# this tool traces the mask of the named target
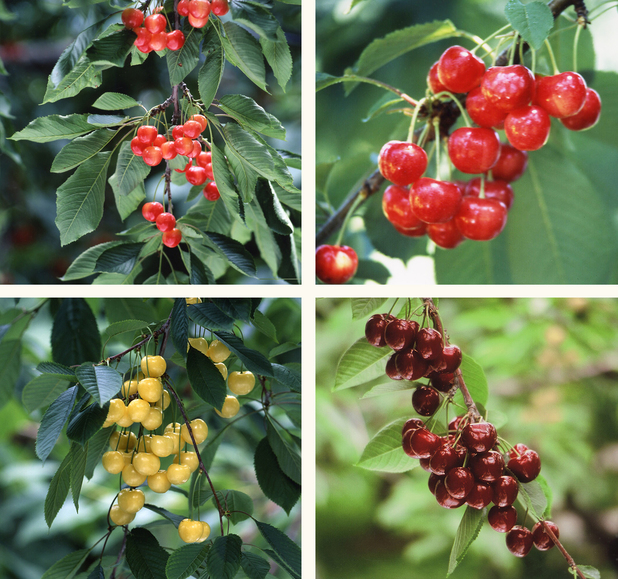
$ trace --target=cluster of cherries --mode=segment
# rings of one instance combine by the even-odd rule
[[[447,434],[441,436],[429,430],[420,418],[412,418],[406,421],[402,429],[402,448],[408,456],[419,459],[421,467],[430,473],[428,487],[440,505],[450,509],[466,505],[479,511],[493,503],[487,514],[490,526],[495,530],[506,534],[506,544],[510,552],[519,557],[526,556],[534,544],[538,550],[547,550],[554,546],[553,540],[545,531],[545,524],[558,537],[559,531],[555,523],[549,521],[537,522],[531,530],[522,525],[517,525],[517,510],[513,505],[517,497],[520,483],[533,481],[541,471],[541,464],[537,452],[520,443],[509,449],[506,460],[499,448],[497,431],[492,424],[484,421],[473,422],[468,414],[456,417],[449,422]],[[443,396],[456,386],[455,372],[461,364],[462,352],[457,346],[444,344],[441,334],[433,328],[420,328],[417,322],[394,317],[390,314],[376,314],[366,322],[365,335],[369,343],[377,347],[390,347],[394,352],[387,362],[386,373],[390,378],[398,380],[416,380],[423,377],[429,378],[431,384],[418,386],[412,397],[412,405],[417,413],[425,417],[433,416],[441,405]]]
[[[527,162],[527,151],[539,150],[548,140],[551,125],[550,117],[558,118],[567,129],[583,130],[594,126],[600,117],[601,103],[598,93],[587,86],[585,80],[576,72],[565,72],[549,76],[535,75],[524,65],[494,66],[486,69],[484,61],[462,46],[449,47],[431,68],[428,77],[428,85],[435,96],[444,93],[466,94],[465,107],[476,126],[456,129],[448,138],[448,153],[453,166],[462,173],[484,175],[467,182],[453,182],[423,177],[428,163],[427,155],[423,148],[413,143],[391,140],[382,147],[378,160],[379,169],[383,176],[394,184],[386,189],[383,199],[383,210],[387,218],[401,234],[412,237],[420,237],[426,234],[439,246],[446,249],[456,247],[466,239],[485,241],[495,238],[504,228],[513,199],[513,192],[509,184],[524,173]],[[497,129],[505,131],[508,144],[500,142]],[[491,170],[491,181],[485,178]]]
[[[127,8],[122,13],[121,19],[126,28],[133,30],[137,36],[134,44],[141,53],[149,53],[153,51],[160,51],[167,48],[173,51],[180,50],[184,45],[186,39],[184,33],[180,30],[173,30],[166,33],[168,21],[159,8],[152,14],[146,17],[141,10],[133,8]],[[203,28],[207,23],[211,12],[218,16],[226,15],[229,10],[228,0],[180,0],[177,7],[178,15],[187,17],[190,25],[196,28]]]

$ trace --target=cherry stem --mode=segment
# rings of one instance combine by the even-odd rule
[[[583,25],[578,23],[577,28],[575,32],[573,48],[573,72],[577,72],[578,68],[577,67],[577,62],[578,44],[580,36],[581,31],[586,25],[586,21],[584,21]]]
[[[125,550],[126,546],[128,530],[128,526],[123,526],[124,532],[123,540],[117,558],[114,568],[111,575],[110,574],[110,579],[116,579],[116,572]]]
[[[543,519],[539,521],[542,525],[545,533],[549,536],[568,563],[570,568],[574,570],[577,574],[580,579],[586,579],[585,575],[579,569],[573,558],[566,550],[557,537],[553,532],[550,527]]]
[[[544,43],[548,51],[553,70],[553,74],[555,75],[559,73],[559,69],[557,65],[553,51],[551,47],[551,45],[547,39],[544,42]]]

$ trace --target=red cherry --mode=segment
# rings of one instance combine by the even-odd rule
[[[165,31],[167,24],[167,20],[163,14],[157,13],[158,14],[153,14],[145,18],[144,22],[144,26],[150,33],[154,34]]]
[[[410,201],[410,192],[409,188],[395,185],[389,185],[383,193],[382,204],[383,212],[389,222],[398,227],[406,230],[415,229],[419,229],[423,227],[423,222],[413,213]]]
[[[403,319],[395,319],[386,325],[384,332],[384,338],[387,345],[396,352],[412,346],[416,337],[416,334],[418,330],[418,323],[415,321],[410,321]]]
[[[184,33],[180,30],[175,30],[168,33],[166,43],[167,48],[173,51],[180,50],[184,45],[185,41],[185,37]]]
[[[437,502],[444,508],[457,508],[465,504],[465,499],[457,499],[452,496],[448,491],[445,485],[444,481],[439,481],[436,485],[435,490],[435,494]]]
[[[162,151],[159,147],[153,146],[149,146],[143,151],[142,157],[145,163],[150,166],[155,166],[159,164],[162,160]]]
[[[198,140],[194,140],[193,143],[193,148],[191,152],[187,155],[190,158],[195,158],[202,152],[202,148],[200,143]]]
[[[146,145],[152,145],[157,137],[158,132],[156,127],[147,125],[141,125],[137,130],[137,137],[140,142]]]
[[[540,472],[541,468],[541,463],[538,454],[533,450],[526,450],[524,453],[517,457],[511,458],[508,463],[508,468],[516,476],[518,480],[524,483],[530,482],[536,478]]]
[[[453,219],[443,223],[427,224],[427,236],[439,247],[446,249],[453,249],[462,243],[465,239],[457,227],[454,217]]]
[[[486,422],[472,423],[465,426],[462,432],[461,439],[461,444],[471,451],[479,453],[491,450],[497,441],[497,432],[493,424]]]
[[[444,348],[441,333],[432,328],[423,328],[418,331],[416,341],[416,348],[422,358],[428,361],[436,361],[440,359]]]
[[[518,557],[524,557],[528,554],[532,547],[533,543],[532,535],[531,531],[524,527],[516,525],[506,534],[506,543],[507,547],[512,554]]]
[[[436,492],[436,488],[439,482],[443,482],[445,477],[444,476],[440,476],[433,473],[431,473],[428,480],[428,487],[431,493],[435,496]]]
[[[517,513],[516,508],[510,505],[505,507],[493,506],[488,513],[488,521],[491,527],[497,532],[506,533],[510,531],[515,525],[517,518]]]
[[[586,83],[582,76],[574,72],[564,72],[559,74],[550,76],[540,77],[536,80],[536,87],[534,103],[544,108],[550,116],[558,118],[563,118],[572,116],[578,113],[582,108],[586,99]]]
[[[177,139],[182,138],[184,135],[184,125],[177,125],[172,128],[172,137],[174,141]]]
[[[466,98],[466,108],[473,122],[482,127],[491,128],[491,127],[502,128],[507,112],[497,108],[488,102],[483,93],[481,87],[477,87],[470,92]]]
[[[409,185],[419,179],[426,169],[427,165],[427,156],[425,150],[413,143],[398,141],[389,141],[382,147],[378,157],[378,166],[381,173],[386,179],[402,187]]]
[[[393,225],[394,229],[399,233],[403,235],[408,237],[415,238],[423,237],[427,230],[427,224],[421,221],[421,225],[417,228],[405,229],[397,225]]]
[[[178,154],[175,147],[175,143],[172,141],[165,141],[161,146],[161,148],[163,159],[170,160],[175,158]]]
[[[492,502],[493,498],[493,489],[488,483],[476,482],[474,486],[466,498],[466,504],[471,507],[479,510],[484,508]]]
[[[522,455],[528,450],[529,450],[527,446],[525,444],[521,443],[517,443],[511,449],[508,454],[509,458],[513,458],[518,457]]]
[[[516,500],[518,493],[518,483],[513,477],[506,475],[497,479],[493,484],[494,497],[493,502],[499,507],[504,507],[512,505]]]
[[[162,204],[158,202],[148,202],[143,205],[142,210],[142,215],[146,220],[151,222],[155,222],[157,217],[164,212],[164,208]]]
[[[442,444],[442,438],[423,427],[413,432],[410,443],[412,449],[418,458],[430,458]]]
[[[211,6],[209,0],[191,0],[189,4],[189,15],[196,19],[203,19],[208,18],[211,10]]]
[[[164,232],[162,236],[162,241],[164,245],[171,248],[175,247],[179,244],[182,239],[182,232],[178,229],[175,228],[171,230]]]
[[[440,371],[446,373],[453,373],[460,367],[462,360],[462,350],[456,345],[452,344],[444,347],[441,358]]]
[[[209,17],[210,16],[208,16],[204,18],[198,18],[194,17],[191,13],[189,13],[188,18],[188,20],[191,26],[195,28],[202,28],[207,24]]]
[[[434,94],[438,94],[448,90],[440,81],[438,75],[438,62],[436,61],[432,66],[429,71],[427,78],[427,83],[429,87]]]
[[[200,123],[194,120],[190,120],[184,123],[184,136],[194,139],[200,135],[202,131],[202,128]]]
[[[152,35],[149,46],[153,51],[160,51],[165,49],[167,45],[167,35],[164,30],[153,34]]]
[[[416,412],[422,416],[432,416],[436,411],[440,405],[441,397],[437,391],[429,386],[419,386],[414,392],[412,396],[412,404]]]
[[[456,467],[462,466],[465,460],[466,452],[464,448],[458,445],[456,447],[448,443],[444,443],[432,455],[429,462],[429,466],[432,472],[438,475],[445,475]],[[455,497],[459,499],[463,497]]]
[[[206,199],[210,201],[217,201],[220,197],[220,193],[218,188],[215,182],[211,180],[204,188],[203,193]]]
[[[409,418],[404,424],[402,428],[402,437],[408,431],[412,430],[413,431],[424,427],[424,424],[422,420],[417,418]]]
[[[316,274],[319,280],[328,284],[342,284],[347,282],[355,275],[358,265],[358,258],[356,252],[351,248],[347,246],[327,245],[320,245],[316,251]]]
[[[150,47],[150,43],[152,35],[145,27],[135,28],[134,31],[137,35],[134,44],[141,52],[146,53],[151,51]]]
[[[490,67],[485,73],[481,82],[481,87],[484,95],[489,104],[504,111],[509,112],[528,105],[534,93],[535,81],[533,74],[528,68],[522,65],[513,65],[509,66],[498,66]]]
[[[452,497],[456,499],[466,499],[469,494],[475,486],[474,478],[471,472],[467,467],[458,466],[451,469],[446,475],[444,483],[447,490]]]
[[[411,438],[414,433],[417,429],[413,428],[403,433],[402,438],[402,447],[405,453],[409,456],[413,458],[418,458],[415,452],[411,446]]]
[[[388,377],[393,380],[402,380],[405,378],[401,374],[397,366],[397,362],[398,352],[395,352],[388,360],[385,368],[385,372]]]
[[[549,136],[551,125],[550,117],[544,109],[536,105],[521,108],[509,113],[505,121],[505,132],[510,144],[517,149],[524,151],[539,150],[547,141]]]
[[[601,100],[599,94],[593,89],[587,88],[585,101],[582,109],[576,114],[570,117],[561,119],[561,123],[567,128],[571,130],[578,131],[585,130],[593,127],[599,121],[601,110]]]
[[[395,360],[396,369],[403,378],[407,380],[416,380],[424,376],[428,368],[428,364],[416,350],[411,348],[399,351]]]
[[[148,146],[148,145],[141,142],[137,136],[131,140],[130,145],[131,149],[134,154],[141,157],[144,151]]]
[[[175,228],[176,223],[176,219],[171,213],[167,212],[163,212],[157,216],[156,221],[156,225],[159,230],[163,232],[170,231]]]
[[[370,317],[365,326],[365,337],[369,343],[376,347],[384,347],[386,344],[384,333],[387,324],[396,319],[395,317],[390,314],[375,314]]]
[[[166,137],[164,135],[160,134],[158,134],[155,139],[153,143],[154,146],[161,147],[163,143],[167,142],[166,141]]]
[[[214,180],[214,175],[212,163],[207,163],[204,167],[206,171],[208,179]]]
[[[466,238],[479,241],[486,241],[495,238],[502,230],[506,224],[508,211],[504,204],[494,199],[481,199],[473,197],[464,197],[459,211],[455,218],[456,225],[461,232]]]
[[[491,483],[498,479],[502,474],[504,467],[504,460],[501,454],[498,452],[491,450],[490,451],[474,454],[470,459],[469,465],[476,479],[479,481]]]
[[[189,0],[179,0],[177,7],[177,11],[180,16],[188,16],[189,14]]]
[[[192,165],[192,161],[189,161],[185,166],[183,169],[174,169],[176,172],[181,173],[185,173]]]
[[[411,189],[410,196],[410,203],[414,214],[421,220],[426,223],[441,223],[446,222],[452,219],[458,211],[462,197],[461,191],[458,186],[453,183],[446,181],[441,181],[430,178],[421,178],[415,182]]]
[[[465,48],[456,45],[448,48],[441,56],[438,62],[438,77],[443,86],[453,93],[467,93],[480,84],[481,80],[485,71],[485,63],[478,57]]]
[[[201,128],[201,132],[202,132],[207,128],[207,124],[208,122],[206,117],[200,114],[196,114],[191,116],[189,120],[193,121],[197,121],[200,124]]]
[[[494,180],[502,180],[510,183],[520,178],[527,168],[528,156],[527,152],[519,150],[506,143],[502,143],[501,148],[500,155],[497,162],[491,169]]]
[[[223,16],[229,12],[229,7],[228,0],[211,0],[211,9],[212,13],[218,16]]]
[[[209,150],[205,152],[200,152],[196,158],[196,162],[198,166],[206,168],[208,164],[212,162],[212,154]]]
[[[449,156],[454,166],[463,173],[483,173],[490,169],[496,162],[500,153],[500,141],[498,135],[494,130],[482,127],[462,127],[453,132],[450,136],[448,142],[448,148]]]
[[[506,206],[507,210],[512,206],[514,194],[511,186],[506,181],[498,180],[490,181],[486,180],[484,187],[484,196],[488,199],[494,199],[501,202]],[[481,178],[477,177],[469,181],[465,190],[465,195],[469,196],[478,197],[480,196],[481,186]]]
[[[179,155],[184,155],[186,156],[193,151],[193,140],[188,137],[181,137],[174,140],[176,150]]]
[[[532,537],[534,545],[538,550],[543,551],[551,549],[555,544],[551,538],[546,532],[543,523],[539,521],[534,526],[532,530]],[[544,521],[545,525],[548,526],[557,539],[559,537],[559,529],[557,525],[550,521]]]
[[[130,8],[126,8],[122,13],[121,19],[126,28],[132,29],[140,27],[144,19],[144,15],[142,11],[138,9]]]
[[[435,373],[430,376],[431,385],[437,390],[445,393],[449,391],[453,385],[454,373]],[[449,426],[449,430],[451,430],[450,425]]]
[[[205,183],[207,179],[205,169],[201,167],[197,166],[192,166],[185,172],[186,178],[189,183],[196,186],[201,185]]]

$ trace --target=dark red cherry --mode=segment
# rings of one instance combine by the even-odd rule
[[[390,356],[385,368],[385,372],[388,377],[393,380],[403,380],[404,378],[400,373],[397,367],[397,359],[398,353],[396,352]]]
[[[474,455],[470,457],[469,465],[476,479],[480,481],[491,483],[495,481],[502,475],[504,467],[504,459],[500,453],[492,450],[480,453]]]
[[[423,420],[416,418],[409,418],[404,424],[402,428],[402,437],[408,430],[416,430],[424,426]]]
[[[520,178],[527,168],[528,156],[527,152],[519,150],[506,143],[502,143],[500,155],[497,162],[491,169],[492,175],[494,180],[502,180],[510,183]]]
[[[368,320],[365,327],[365,336],[368,342],[374,346],[378,347],[382,347],[386,345],[386,342],[384,338],[384,330],[389,322],[396,318],[390,314],[374,314]]]
[[[454,373],[435,373],[430,376],[431,385],[438,391],[446,393],[452,388],[453,384],[454,377]]]
[[[525,444],[521,443],[517,443],[511,449],[508,454],[509,458],[512,458],[520,456],[529,449],[528,448]]]
[[[517,525],[508,532],[506,536],[506,543],[507,547],[512,554],[518,557],[525,557],[531,550],[533,543],[532,534],[530,530],[524,527]]]
[[[466,498],[466,504],[471,507],[480,510],[489,505],[493,499],[493,489],[488,483],[476,482],[474,486]]]
[[[543,551],[551,549],[555,544],[548,534],[546,532],[543,523],[539,521],[534,526],[532,530],[532,537],[534,545],[538,550]],[[559,529],[557,525],[550,521],[544,521],[545,525],[549,527],[556,538],[559,538]]]
[[[429,466],[432,472],[439,475],[445,475],[452,469],[458,466],[462,466],[465,460],[466,452],[464,448],[459,445],[455,446],[449,443],[445,443],[437,449],[430,459]]]
[[[473,452],[481,453],[491,450],[497,441],[497,432],[493,424],[486,422],[472,423],[465,426],[462,432],[461,439],[461,444]]]
[[[431,473],[428,480],[428,486],[431,493],[435,496],[436,492],[436,487],[438,483],[444,480],[444,476],[440,476],[433,473]]]
[[[389,222],[399,229],[410,230],[418,230],[423,229],[423,235],[425,224],[413,213],[410,201],[410,189],[407,187],[402,187],[395,185],[389,185],[383,193],[382,204],[383,212]]]
[[[461,349],[457,346],[453,344],[443,347],[442,358],[442,362],[441,369],[443,366],[442,372],[451,373],[455,372],[460,366],[462,361],[462,353]]]
[[[517,520],[517,512],[515,507],[509,505],[504,507],[494,506],[488,511],[488,521],[490,525],[496,532],[507,533],[514,527]]]
[[[427,328],[427,327],[419,330],[417,334],[416,348],[420,355],[426,360],[432,361],[437,360],[441,357],[443,350],[443,340],[441,334],[433,328]]]
[[[461,46],[456,45],[448,48],[441,56],[439,60],[437,69],[439,81],[450,91],[456,93],[464,93],[468,92],[480,84],[481,80],[485,71],[485,64],[480,58]]]
[[[412,396],[412,404],[416,412],[423,416],[431,416],[435,413],[439,406],[441,401],[441,396],[436,390],[429,386],[419,386],[414,392]]]
[[[410,348],[398,352],[395,363],[396,367],[403,379],[410,380],[418,380],[424,376],[428,368],[428,363],[419,353],[416,349]]]
[[[493,107],[509,112],[528,105],[532,98],[535,86],[535,80],[531,71],[523,65],[512,65],[510,66],[496,66],[488,68],[481,81],[481,88],[486,99]]]
[[[446,475],[444,483],[448,492],[453,498],[460,499],[466,499],[469,494],[475,485],[474,477],[468,467],[457,466],[451,469]]]
[[[415,451],[412,447],[411,441],[413,434],[419,429],[410,429],[403,434],[402,439],[402,447],[405,453],[409,456],[413,458],[418,458],[418,457]]]
[[[419,326],[417,322],[403,319],[396,319],[388,323],[384,332],[384,338],[388,346],[395,351],[399,351],[413,346]]]
[[[518,457],[510,458],[508,464],[508,468],[516,476],[518,480],[524,483],[530,482],[536,478],[540,472],[541,468],[541,463],[538,454],[533,450],[528,450]]]
[[[413,432],[410,442],[411,448],[418,458],[430,458],[433,454],[442,444],[442,438],[435,434],[425,428],[421,428]]]
[[[499,507],[504,507],[512,505],[516,500],[518,493],[518,483],[512,476],[504,475],[497,479],[493,484],[494,497],[493,502]]]
[[[448,151],[451,161],[456,168],[464,173],[483,173],[489,170],[497,161],[500,153],[500,140],[498,134],[492,129],[481,127],[462,127],[452,132],[448,140]]]
[[[451,434],[451,432],[456,432],[460,430],[460,427],[464,418],[463,414],[462,416],[456,416],[452,418],[449,422],[448,426],[448,430]]]
[[[442,507],[451,509],[453,508],[457,508],[465,504],[465,499],[457,499],[452,496],[448,491],[445,485],[445,482],[441,480],[437,484],[435,488],[435,496],[437,501]]]

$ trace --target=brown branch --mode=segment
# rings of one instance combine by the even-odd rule
[[[549,536],[568,563],[569,567],[575,571],[580,579],[586,579],[585,575],[581,572],[574,560],[572,556],[568,553],[562,544],[554,533],[544,520],[539,521],[542,525],[545,533]]]
[[[119,359],[123,357],[127,354],[139,348],[146,343],[162,334],[167,335],[171,321],[171,311],[169,317],[160,328],[133,346],[129,348],[118,354],[109,357],[104,361],[108,362],[112,360]]]

